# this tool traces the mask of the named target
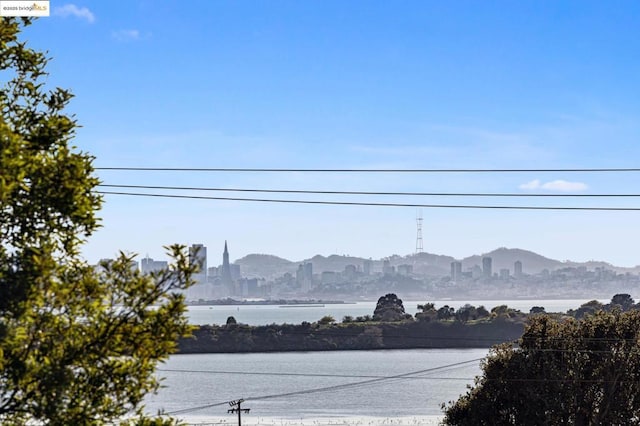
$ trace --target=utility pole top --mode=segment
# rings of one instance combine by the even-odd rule
[[[250,412],[250,409],[245,409],[241,408],[241,405],[244,401],[244,399],[238,399],[240,400],[229,401],[229,405],[233,407],[237,406],[237,408],[233,408],[228,410],[228,413],[238,413],[238,426],[241,426],[241,413],[245,413],[245,414]]]

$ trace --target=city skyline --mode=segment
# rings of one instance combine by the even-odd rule
[[[616,268],[629,269],[640,268],[640,264],[627,266],[614,264],[604,259],[593,258],[585,261],[579,261],[571,259],[560,259],[520,247],[496,247],[486,252],[478,253],[471,253],[465,256],[457,257],[447,253],[432,253],[427,251],[407,253],[392,253],[379,257],[367,257],[344,253],[316,253],[310,256],[302,258],[286,258],[273,253],[262,253],[241,251],[242,255],[230,257],[230,252],[228,248],[228,240],[224,240],[224,249],[220,253],[214,250],[213,259],[221,258],[218,266],[204,267],[209,271],[214,270],[222,276],[230,273],[226,268],[247,257],[256,255],[260,256],[264,255],[271,256],[303,266],[317,256],[328,258],[333,256],[359,259],[363,261],[369,261],[382,262],[388,259],[397,258],[409,259],[415,257],[426,256],[449,257],[453,259],[452,263],[458,264],[458,273],[461,273],[461,262],[473,258],[479,258],[477,265],[485,276],[491,276],[499,272],[492,267],[492,253],[503,251],[510,251],[523,252],[527,255],[540,256],[549,260],[569,265],[575,264],[604,263]],[[144,257],[138,254],[135,259],[141,266],[147,262],[151,264],[157,263],[166,266],[169,258],[165,256],[154,258],[147,253]],[[196,243],[183,244],[192,257],[195,246],[205,250],[198,255],[204,255],[204,265],[207,265],[209,244],[200,242]],[[523,266],[521,260],[516,260],[514,267],[509,271],[515,275],[521,275]],[[452,272],[455,265],[450,264]],[[152,269],[158,269],[157,265]],[[204,273],[206,279],[207,273]]]
[[[96,157],[95,167],[348,168],[439,169],[443,168],[560,169],[638,166],[640,128],[640,87],[635,76],[640,72],[640,4],[626,0],[613,7],[597,1],[571,2],[458,2],[454,4],[416,1],[385,3],[326,1],[321,4],[293,2],[267,3],[193,1],[187,5],[133,0],[122,7],[93,0],[52,5],[51,17],[37,20],[24,34],[33,46],[50,52],[50,84],[71,89],[76,96],[70,106],[81,126],[73,143]],[[271,253],[291,259],[334,253],[377,258],[393,253],[412,253],[416,243],[415,208],[296,205],[214,200],[181,200],[105,194],[102,227],[82,250],[90,263],[126,250],[163,258],[162,246],[183,241],[235,240],[239,257],[249,253]],[[502,246],[523,247],[555,259],[582,261],[600,259],[622,267],[640,264],[635,245],[640,238],[637,212],[574,211],[514,211],[424,208],[423,213],[424,251],[462,257]],[[640,173],[535,172],[502,174],[413,174],[140,172],[99,170],[97,174],[103,184],[257,189],[576,194],[634,194],[640,183]],[[318,195],[287,195],[271,198],[430,204],[637,207],[639,198],[543,199],[458,198]],[[237,192],[207,193],[180,190],[181,195],[239,197]]]

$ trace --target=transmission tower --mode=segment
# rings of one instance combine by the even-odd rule
[[[418,210],[417,212],[416,219],[417,226],[416,247],[416,254],[422,253],[423,251],[422,225],[423,218],[422,217],[422,210]]]

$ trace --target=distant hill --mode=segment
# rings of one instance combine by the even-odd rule
[[[332,271],[339,272],[344,271],[346,265],[354,265],[361,268],[365,260],[364,258],[341,255],[331,255],[327,257],[321,255],[317,255],[309,259],[308,259],[296,263],[298,264],[306,262],[311,262],[313,265],[313,270],[315,274],[324,271]]]
[[[492,257],[492,268],[493,272],[499,272],[500,269],[509,269],[513,274],[514,268],[514,263],[518,261],[522,262],[523,268],[523,272],[529,274],[535,274],[540,272],[544,269],[553,270],[565,266],[562,262],[548,258],[533,252],[527,250],[506,248],[502,247],[485,254],[472,256],[462,259],[462,264],[463,270],[477,265],[482,266],[482,257]]]
[[[242,277],[251,278],[259,278],[272,279],[281,276],[287,272],[295,273],[298,264],[273,255],[263,254],[250,254],[235,261],[234,263],[240,265]]]
[[[415,273],[433,276],[445,276],[450,274],[450,263],[456,260],[451,256],[431,254],[423,252],[406,256],[405,258],[406,262],[405,263],[413,265],[413,269]]]

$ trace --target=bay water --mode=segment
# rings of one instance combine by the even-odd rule
[[[252,410],[244,415],[243,425],[321,425],[436,424],[442,415],[441,404],[457,399],[480,373],[480,360],[487,355],[489,349],[417,349],[413,350],[391,350],[226,354],[202,354],[174,355],[160,367],[158,374],[162,379],[163,389],[147,400],[147,411],[154,412],[160,410],[185,420],[191,424],[237,424],[237,415],[228,413],[228,401],[244,399],[242,407]],[[238,322],[253,325],[312,322],[331,314],[338,322],[346,315],[354,317],[374,314],[375,302],[357,302],[344,304],[304,305],[246,305],[190,306],[188,314],[192,324],[224,324],[228,316],[233,316]],[[467,303],[488,308],[504,304],[524,312],[535,306],[543,306],[549,312],[564,312],[578,307],[589,299],[555,300],[447,300],[435,301],[436,307],[448,305],[457,309]],[[422,301],[404,301],[405,311],[413,315]]]

